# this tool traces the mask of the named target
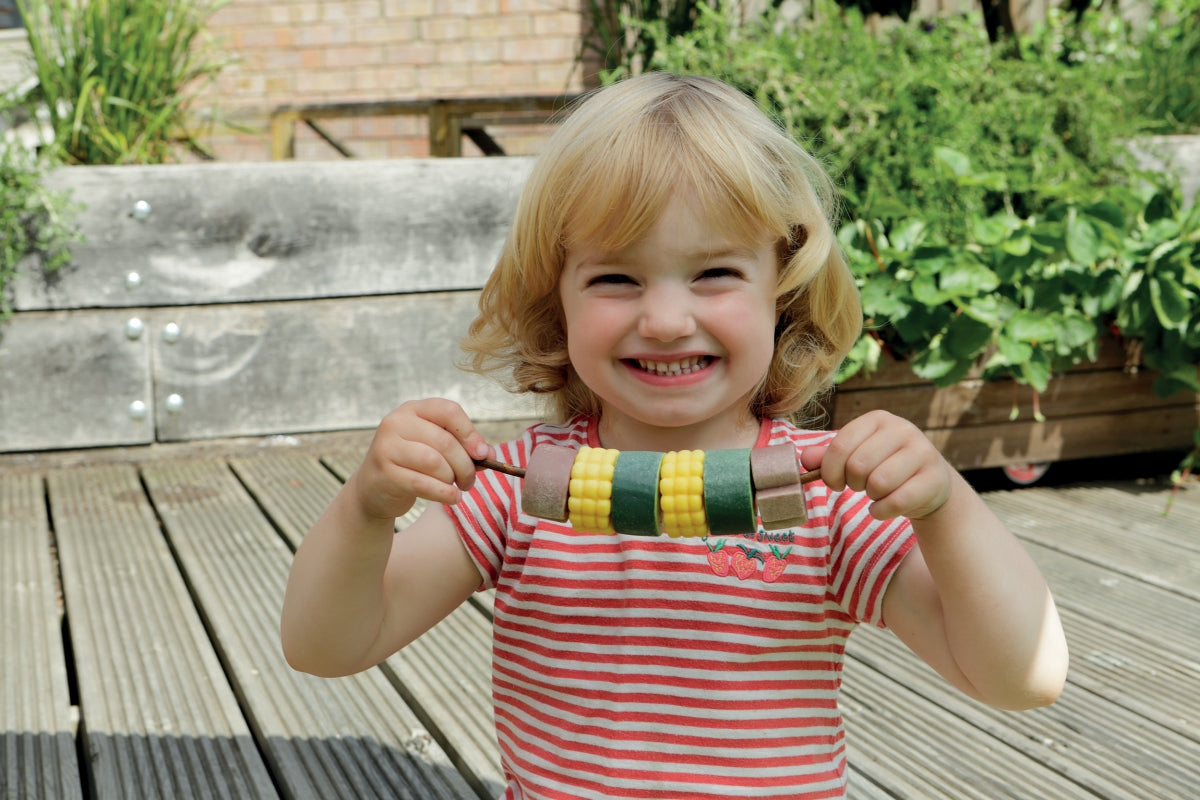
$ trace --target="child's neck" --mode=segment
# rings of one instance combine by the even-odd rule
[[[683,450],[707,450],[749,448],[754,446],[760,434],[761,420],[748,416],[742,423],[714,425],[702,423],[694,425],[674,427],[665,427],[642,424],[634,420],[615,418],[610,415],[602,415],[599,421],[598,434],[603,447],[621,450],[644,450],[664,452]]]

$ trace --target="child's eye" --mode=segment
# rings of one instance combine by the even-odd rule
[[[602,285],[607,285],[630,284],[634,283],[633,279],[628,275],[617,273],[608,273],[595,276],[588,280],[587,286]]]
[[[742,276],[741,270],[730,267],[712,267],[706,269],[700,273],[699,278],[704,279],[737,278]]]

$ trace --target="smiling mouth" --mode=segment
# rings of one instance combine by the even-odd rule
[[[695,356],[671,362],[653,361],[642,359],[630,359],[629,361],[643,371],[660,376],[683,376],[702,370],[711,364],[714,359],[710,356]]]

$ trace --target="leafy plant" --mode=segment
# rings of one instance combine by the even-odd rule
[[[811,148],[838,175],[848,216],[854,218],[914,214],[949,237],[966,235],[965,220],[973,212],[1038,214],[1054,201],[1053,190],[1068,195],[1086,188],[1128,183],[1133,167],[1119,139],[1134,133],[1118,97],[1084,73],[1057,62],[1013,60],[993,46],[972,18],[957,17],[893,25],[880,34],[868,29],[858,11],[843,11],[819,2],[815,19],[789,24],[771,13],[744,25],[730,7],[702,7],[692,31],[672,38],[658,22],[645,25],[646,34],[659,42],[653,66],[670,70],[714,75],[741,88]],[[998,177],[966,186],[955,180],[936,156],[938,147],[973,153],[979,173]]]
[[[1200,358],[1200,206],[1182,210],[1178,192],[1167,186],[1147,187],[1058,200],[1043,213],[1023,218],[1007,213],[969,218],[970,236],[956,243],[939,235],[919,218],[853,220],[839,234],[861,288],[869,336],[845,367],[844,378],[870,364],[881,350],[911,362],[914,373],[939,385],[953,384],[977,367],[987,379],[1010,377],[1043,392],[1051,375],[1097,357],[1097,340],[1110,331],[1136,344],[1146,365],[1160,373],[1155,389],[1163,397],[1182,389],[1200,392],[1196,366]],[[966,155],[943,149],[938,155],[965,185],[994,177],[973,172]]]
[[[44,103],[55,138],[51,146],[63,162],[77,164],[163,163],[174,159],[181,145],[206,156],[190,126],[192,103],[198,91],[211,82],[226,64],[205,38],[205,20],[228,0],[17,0],[27,28],[39,85],[35,99]]]
[[[64,266],[69,260],[68,244],[78,238],[72,222],[74,208],[67,194],[48,190],[44,185],[46,163],[20,146],[0,142],[0,321],[12,312],[7,288],[22,261],[29,256],[35,257],[44,271],[52,272]]]

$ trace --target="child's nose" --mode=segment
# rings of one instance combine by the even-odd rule
[[[668,342],[691,336],[696,330],[696,323],[690,304],[676,292],[662,291],[646,293],[638,329],[640,335],[644,338]]]

